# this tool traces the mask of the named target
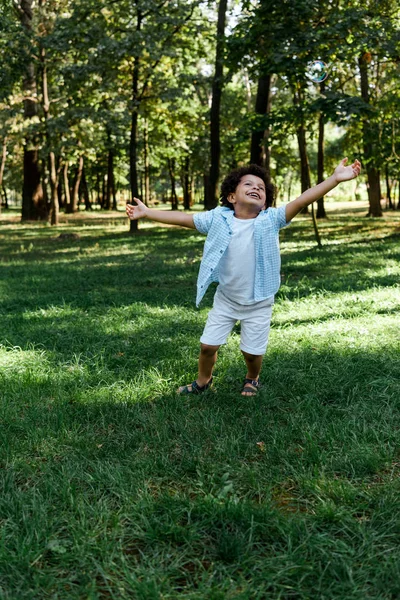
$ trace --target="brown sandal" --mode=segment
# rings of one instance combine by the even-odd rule
[[[242,395],[246,395],[243,393],[249,393],[250,396],[254,396],[257,395],[258,391],[261,386],[261,385],[258,379],[254,380],[249,378],[245,378],[241,392]]]
[[[183,386],[181,390],[177,390],[179,394],[184,395],[191,394],[198,395],[204,392],[211,387],[213,380],[212,376],[211,378],[208,383],[207,383],[203,386],[199,386],[196,381],[195,381],[190,384]]]

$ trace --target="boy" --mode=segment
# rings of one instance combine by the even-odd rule
[[[212,384],[212,374],[219,347],[226,342],[228,336],[237,321],[241,320],[241,340],[240,347],[248,369],[241,392],[243,396],[254,396],[260,387],[259,378],[262,362],[267,346],[273,302],[280,283],[279,229],[288,224],[302,209],[326,194],[341,182],[353,179],[359,175],[361,166],[358,160],[348,167],[345,157],[331,176],[321,183],[307,190],[296,199],[278,208],[272,208],[274,189],[272,185],[267,184],[265,171],[257,165],[252,165],[235,170],[224,179],[221,188],[221,200],[222,206],[207,212],[188,214],[177,211],[162,211],[148,208],[136,197],[137,206],[127,205],[126,211],[129,219],[149,218],[154,221],[196,229],[207,236],[198,278],[196,306],[200,303],[210,283],[214,281],[219,283],[201,340],[197,380],[178,389],[179,394],[198,394],[207,390]]]

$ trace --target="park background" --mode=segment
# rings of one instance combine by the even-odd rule
[[[0,7],[0,135],[3,148],[0,169],[0,396],[0,597],[6,599],[78,598],[199,599],[394,599],[400,595],[399,308],[399,159],[400,12],[397,2],[270,1],[2,0]],[[123,205],[135,196],[158,208],[197,211],[216,207],[220,180],[230,169],[252,161],[264,166],[277,189],[277,206],[329,175],[342,157],[359,158],[364,168],[358,180],[340,186],[281,233],[282,285],[276,299],[270,344],[262,375],[263,387],[256,398],[240,398],[240,386],[244,375],[237,328],[218,358],[214,390],[191,400],[176,397],[175,388],[195,379],[199,339],[212,299],[212,289],[198,310],[194,307],[195,284],[205,238],[197,232],[145,222],[128,223]],[[328,77],[320,83],[310,80],[310,64],[318,59],[328,64]]]

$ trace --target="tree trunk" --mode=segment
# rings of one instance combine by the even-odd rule
[[[58,225],[59,219],[59,213],[58,190],[58,177],[57,173],[56,162],[54,152],[51,151],[49,154],[49,167],[51,187],[50,210],[50,225]]]
[[[131,125],[129,150],[130,166],[130,174],[131,202],[135,204],[134,198],[139,196],[138,187],[137,154],[138,117],[138,112],[140,103],[139,96],[139,84],[140,58],[137,54],[134,58],[132,82],[132,108]],[[141,31],[142,23],[142,14],[136,1],[137,14],[136,29],[138,33]],[[138,220],[130,220],[130,233],[135,233],[138,229]]]
[[[391,192],[391,188],[389,172],[389,168],[388,163],[386,163],[385,168],[385,174],[386,192],[386,196],[387,206],[388,208],[393,210],[395,207],[392,201]]]
[[[301,190],[302,193],[311,187],[310,171],[307,151],[306,140],[306,133],[305,128],[303,123],[297,128],[297,136],[300,159]]]
[[[317,169],[317,183],[321,183],[324,179],[324,129],[325,121],[323,112],[321,111],[319,116],[318,129],[318,146]],[[326,218],[326,213],[324,203],[324,197],[322,197],[317,200],[317,209],[316,218]],[[325,90],[325,82],[321,82],[320,87],[320,91],[322,95]]]
[[[84,161],[82,154],[79,158],[78,163],[76,170],[72,192],[72,196],[70,202],[67,206],[66,212],[70,214],[77,212],[78,208],[79,200],[79,188],[81,180]]]
[[[134,105],[131,121],[130,144],[130,181],[131,195],[132,197],[131,202],[135,204],[134,198],[139,196],[137,161],[137,141],[138,119],[138,112],[137,114],[138,107]],[[135,59],[133,90],[133,98],[137,97],[138,72],[139,58]],[[133,233],[138,230],[138,221],[130,220],[130,232]]]
[[[363,139],[365,166],[367,173],[367,184],[369,203],[369,207],[368,216],[376,217],[380,217],[383,215],[380,201],[381,197],[380,180],[379,171],[374,166],[374,146],[375,142],[378,138],[375,129],[368,120],[368,117],[363,117]],[[370,100],[368,74],[368,62],[367,53],[363,53],[359,58],[359,66],[361,86],[361,95],[365,103],[369,104]]]
[[[300,157],[301,179],[301,191],[302,193],[311,187],[310,171],[306,143],[306,131],[303,116],[303,98],[301,85],[297,84],[293,91],[293,95],[294,103],[299,112],[299,125],[297,129],[297,137]],[[311,204],[311,213],[314,231],[318,247],[322,247],[321,240],[315,215],[314,203]],[[304,209],[300,212],[304,213],[309,212]]]
[[[89,193],[86,176],[85,172],[85,168],[83,168],[82,171],[82,176],[81,185],[84,199],[85,203],[85,207],[86,211],[88,211],[92,210],[92,207],[90,199]]]
[[[2,151],[0,167],[0,188],[4,187],[3,186],[3,180],[5,164],[6,160],[7,150],[7,137],[4,137],[2,147]],[[0,214],[1,212],[1,199],[0,197]]]
[[[106,204],[106,191],[107,175],[103,175],[102,178],[102,199],[101,208],[104,209]]]
[[[62,180],[63,179],[59,178],[57,190],[58,200],[58,202],[60,209],[64,208],[64,204],[63,189]]]
[[[5,188],[4,184],[3,182],[2,189],[4,197],[4,203],[5,203],[4,207],[7,211],[9,207],[8,203],[8,199],[6,187]]]
[[[37,145],[37,140],[31,135],[27,135],[24,144],[23,173],[22,206],[22,220],[46,220],[48,212],[47,205],[44,199],[41,177],[40,166]],[[36,74],[33,60],[26,64],[23,84],[24,102],[24,118],[28,120],[36,117],[38,113],[37,102]],[[19,0],[18,5],[18,9],[22,26],[26,34],[28,39],[32,39],[32,34],[33,8],[34,0]]]
[[[212,89],[212,101],[210,115],[210,135],[211,149],[209,179],[206,191],[206,200],[205,205],[206,209],[211,209],[216,207],[218,203],[218,186],[220,162],[220,108],[223,84],[223,71],[224,59],[225,37],[225,28],[227,5],[227,0],[220,0],[218,10],[217,35],[215,72]]]
[[[266,127],[260,127],[251,134],[251,156],[250,160],[252,164],[256,164],[260,166],[264,166],[267,171],[269,181],[270,179],[270,154],[268,144],[269,131],[264,128]],[[271,74],[261,75],[258,81],[255,111],[257,115],[263,116],[270,112],[270,100],[271,78]]]
[[[113,183],[112,185],[113,175],[113,151],[111,148],[108,150],[107,173],[107,177],[106,198],[104,203],[104,207],[107,211],[111,209],[111,201],[112,191]]]
[[[69,180],[68,173],[69,163],[67,160],[64,165],[63,172],[64,191],[65,197],[64,201],[66,209],[67,212],[69,207],[71,202],[70,195]]]
[[[178,208],[178,200],[176,192],[176,188],[175,165],[175,160],[174,158],[170,159],[169,157],[168,162],[168,167],[170,176],[171,186],[171,198],[172,210],[177,210]]]
[[[300,160],[300,167],[301,189],[302,193],[311,187],[310,173],[306,142],[306,132],[303,113],[303,91],[300,84],[295,84],[293,91],[293,100],[298,112],[298,120],[299,124],[296,132],[298,144]],[[305,213],[308,213],[308,208],[306,207],[300,212]]]
[[[57,171],[55,154],[52,148],[52,141],[49,129],[50,105],[48,90],[47,69],[45,49],[41,46],[40,51],[40,59],[42,74],[42,87],[43,109],[45,125],[45,134],[48,151],[48,168],[50,184],[50,208],[49,219],[51,225],[58,225],[59,217],[58,184],[58,171]],[[43,5],[41,1],[40,6]]]
[[[148,129],[148,120],[149,119],[145,118],[144,125],[144,202],[148,207],[150,200],[150,173],[149,152]]]
[[[190,157],[186,156],[185,158],[183,172],[183,192],[184,196],[183,201],[185,211],[186,210],[190,210],[192,201],[192,183],[190,175]]]
[[[113,166],[112,175],[112,184],[111,188],[112,194],[112,208],[113,210],[117,210],[117,205],[116,192],[115,181],[114,168]]]

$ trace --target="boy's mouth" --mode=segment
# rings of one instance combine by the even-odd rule
[[[246,195],[248,195],[257,199],[260,199],[261,198],[260,195],[255,192],[251,192]]]

